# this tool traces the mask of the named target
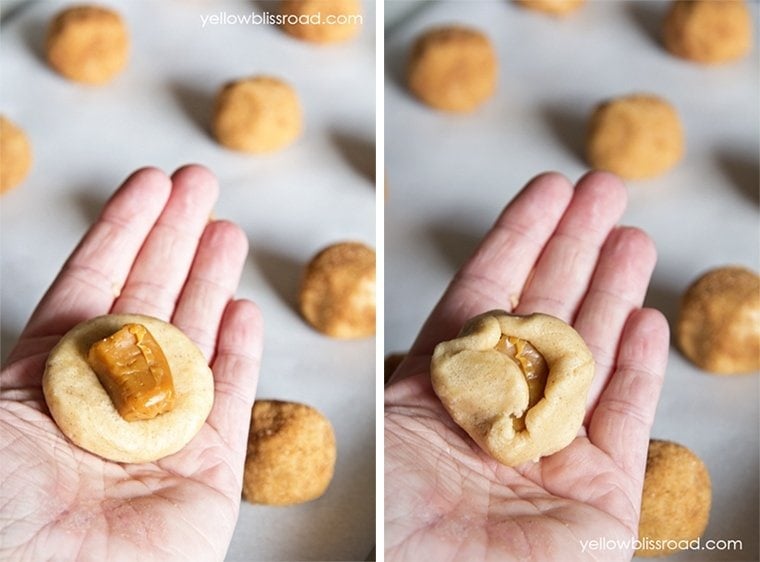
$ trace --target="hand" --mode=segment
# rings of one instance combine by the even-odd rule
[[[110,199],[34,312],[0,376],[0,506],[0,558],[35,560],[155,560],[223,560],[238,516],[249,421],[258,375],[262,330],[258,308],[248,300],[233,300],[247,252],[247,237],[234,223],[208,220],[219,190],[215,178],[201,166],[186,166],[170,177],[155,169],[137,170]],[[215,399],[211,413],[198,435],[181,451],[151,464],[125,464],[110,462],[82,450],[66,439],[50,417],[40,387],[46,356],[63,334],[80,321],[108,313],[143,313],[174,323],[198,345],[212,366],[215,382]]]
[[[544,174],[531,181],[502,214],[469,261],[459,271],[427,321],[406,359],[400,364],[386,390],[385,419],[385,535],[387,560],[595,560],[585,541],[602,538],[630,542],[618,550],[595,553],[600,560],[629,560],[633,553],[631,542],[637,535],[642,485],[649,435],[663,379],[669,343],[668,326],[661,313],[641,307],[656,258],[653,242],[639,229],[615,227],[627,203],[625,187],[612,175],[593,171],[580,180],[575,188],[559,174]],[[463,323],[475,314],[498,308],[521,314],[543,311],[571,323],[584,339],[595,357],[596,374],[589,394],[586,419],[576,438],[568,447],[539,461],[509,468],[489,457],[454,423],[433,392],[429,374],[430,357],[436,343],[455,337]]]

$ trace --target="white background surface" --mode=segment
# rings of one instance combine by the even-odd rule
[[[222,189],[215,216],[239,222],[252,244],[238,296],[256,300],[266,319],[265,347],[258,396],[305,402],[323,411],[335,426],[339,458],[331,486],[320,500],[286,509],[243,504],[228,560],[363,560],[375,544],[375,348],[373,340],[337,341],[315,332],[301,320],[293,304],[303,266],[319,249],[334,242],[355,238],[374,247],[375,223],[374,157],[375,149],[375,5],[364,1],[365,28],[355,42],[319,48],[293,39],[272,26],[228,25],[202,28],[200,15],[275,11],[276,5],[268,2],[180,0],[154,2],[105,0],[124,15],[133,39],[130,65],[111,85],[89,87],[64,80],[45,66],[40,52],[49,19],[64,3],[34,2],[3,25],[0,55],[2,112],[26,130],[33,146],[34,166],[25,183],[3,197],[1,205],[2,353],[4,358],[44,290],[112,190],[134,169],[151,164],[169,172],[190,161],[205,164],[217,174]],[[305,134],[293,146],[270,156],[253,156],[227,151],[216,144],[207,133],[214,94],[225,81],[260,73],[275,74],[292,84],[300,96],[305,116]]]
[[[678,110],[686,132],[687,156],[673,171],[653,180],[629,182],[629,207],[622,222],[644,228],[655,240],[660,256],[646,304],[660,308],[673,325],[680,295],[699,274],[717,265],[740,264],[758,270],[758,147],[758,51],[756,42],[750,57],[719,68],[698,66],[669,56],[656,39],[667,2],[591,1],[565,20],[522,9],[508,1],[468,2],[433,2],[386,30],[385,158],[389,195],[386,207],[385,352],[405,351],[457,267],[462,263],[503,207],[532,176],[551,168],[576,181],[587,168],[581,157],[585,123],[593,107],[604,98],[645,90],[670,100]],[[700,372],[671,347],[666,380],[652,436],[676,441],[690,447],[706,462],[713,482],[713,507],[705,538],[744,540],[742,552],[682,552],[669,560],[758,560],[758,375],[719,377]],[[500,63],[498,91],[492,100],[471,115],[450,115],[429,109],[411,97],[400,79],[412,41],[424,28],[441,23],[467,23],[484,31],[495,45]],[[753,4],[755,38],[758,32],[758,4]]]

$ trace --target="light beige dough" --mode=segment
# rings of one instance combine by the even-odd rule
[[[20,184],[26,177],[31,169],[32,159],[31,145],[24,131],[4,116],[0,115],[0,195]]]
[[[44,395],[52,417],[66,437],[80,447],[109,460],[130,463],[152,462],[179,451],[198,433],[209,414],[214,401],[214,382],[212,373],[202,353],[193,342],[176,327],[152,317],[125,314],[100,316],[80,324],[65,334],[49,355],[42,381]],[[137,323],[145,326],[163,350],[172,373],[175,391],[175,403],[173,409],[152,419],[129,422],[120,416],[87,360],[88,349],[95,342],[111,335],[127,323]]]
[[[505,465],[514,466],[550,455],[564,448],[577,436],[585,414],[587,393],[594,375],[594,359],[580,335],[562,320],[543,314],[516,316],[497,310],[479,315],[467,322],[456,339],[440,343],[435,348],[431,364],[431,380],[435,392],[455,422],[467,432],[484,451]],[[510,344],[507,336],[529,343],[533,349],[526,346],[520,352],[521,343]],[[527,358],[533,366],[526,368],[524,362]]]
[[[334,43],[346,41],[356,36],[360,30],[361,4],[360,0],[282,0],[280,11],[284,19],[282,26],[285,32],[292,36],[302,40],[314,43]]]

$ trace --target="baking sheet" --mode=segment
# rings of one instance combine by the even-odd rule
[[[659,28],[668,2],[589,1],[581,10],[562,20],[526,10],[508,1],[454,2],[432,2],[386,31],[385,108],[385,162],[389,192],[385,213],[385,352],[405,351],[450,279],[505,205],[530,178],[545,170],[558,170],[574,181],[587,170],[581,156],[585,123],[596,102],[640,90],[659,94],[674,103],[685,127],[687,150],[684,160],[673,170],[654,180],[629,182],[629,206],[622,222],[644,228],[657,243],[659,258],[646,303],[661,309],[673,325],[679,296],[699,274],[718,265],[741,264],[758,270],[760,251],[758,204],[759,114],[758,3],[752,2],[756,43],[750,56],[727,66],[703,67],[669,56],[658,43]],[[706,462],[713,482],[713,505],[705,539],[742,539],[742,551],[686,551],[673,556],[669,560],[758,560],[758,404],[758,374],[730,377],[710,376],[691,365],[671,346],[667,375],[652,434],[690,447]],[[484,31],[494,43],[500,62],[498,91],[492,100],[471,115],[451,115],[428,109],[410,96],[403,83],[403,70],[413,38],[431,25],[448,23],[470,24]]]
[[[252,247],[238,295],[257,301],[265,318],[265,347],[258,396],[306,402],[320,409],[334,423],[339,458],[329,491],[317,501],[284,509],[243,504],[227,560],[364,560],[375,544],[375,345],[373,340],[337,341],[318,334],[301,320],[293,304],[303,266],[323,246],[351,238],[375,246],[375,4],[364,0],[364,26],[358,39],[341,45],[318,47],[292,39],[271,25],[202,25],[201,15],[276,12],[276,2],[171,0],[161,2],[104,0],[124,15],[133,38],[129,67],[109,86],[89,87],[66,81],[46,67],[42,58],[43,35],[52,15],[65,5],[60,2],[34,2],[3,23],[0,55],[2,112],[26,130],[34,150],[34,167],[24,184],[2,197],[0,254],[2,353],[5,358],[34,306],[102,204],[122,180],[136,168],[151,164],[169,172],[190,161],[205,164],[217,174],[222,189],[215,216],[236,221],[246,232]],[[207,133],[214,94],[225,81],[254,74],[273,74],[291,83],[299,94],[305,114],[305,134],[291,147],[269,156],[248,156],[219,147]]]

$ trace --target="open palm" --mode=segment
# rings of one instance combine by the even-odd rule
[[[255,393],[261,348],[261,323],[258,309],[249,301],[233,299],[248,249],[244,233],[231,222],[208,220],[219,190],[215,178],[201,166],[185,166],[170,177],[149,167],[135,172],[111,198],[36,309],[0,376],[0,482],[0,507],[0,558],[26,560],[155,560],[222,560],[237,520],[250,412]],[[66,331],[82,320],[106,313],[142,313],[173,322],[197,344],[211,364],[215,382],[215,400],[211,414],[197,436],[182,451],[151,464],[128,464],[108,462],[73,445],[61,433],[50,416],[42,395],[41,380],[47,354]]]
[[[620,180],[609,174],[593,172],[581,179],[575,188],[559,174],[545,174],[533,179],[506,209],[470,259],[457,274],[426,323],[405,360],[395,372],[385,394],[385,539],[387,560],[603,560],[630,560],[637,533],[641,494],[649,434],[664,374],[668,345],[668,324],[659,312],[641,307],[656,258],[652,241],[640,230],[615,226],[626,205],[626,191]],[[540,311],[568,321],[582,335],[595,358],[596,372],[589,395],[586,418],[578,436],[568,447],[537,462],[509,468],[489,457],[451,419],[431,389],[429,366],[433,348],[438,342],[453,338],[467,319],[490,309],[505,309],[521,315]],[[595,551],[588,540],[621,541],[619,548]]]

